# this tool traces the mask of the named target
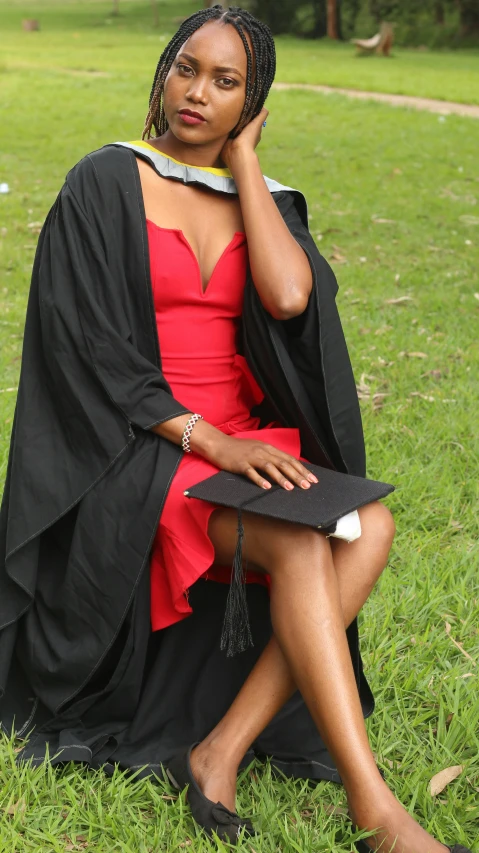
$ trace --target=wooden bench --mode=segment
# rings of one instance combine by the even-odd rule
[[[388,57],[393,43],[393,24],[388,22],[382,22],[378,33],[371,38],[363,40],[359,39],[351,39],[351,43],[356,45],[359,54],[368,55],[375,53]]]

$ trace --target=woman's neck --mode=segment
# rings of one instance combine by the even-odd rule
[[[145,140],[160,152],[177,160],[188,165],[215,168],[224,168],[225,166],[220,156],[225,140],[216,140],[204,145],[195,145],[184,143],[176,138],[169,129],[161,137]]]

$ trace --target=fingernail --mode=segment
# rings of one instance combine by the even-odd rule
[[[309,481],[317,483],[318,481],[314,474],[309,474],[308,477]]]
[[[270,488],[271,486],[271,484],[269,482],[265,481],[263,483],[263,487],[266,488]]]
[[[302,487],[303,485],[303,488],[310,488],[310,483],[305,480],[301,481],[301,483]]]
[[[289,483],[286,483],[285,486],[286,489],[291,490],[293,489],[293,485]]]

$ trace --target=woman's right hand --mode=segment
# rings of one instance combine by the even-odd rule
[[[259,486],[270,489],[271,484],[263,478],[260,472],[267,474],[272,480],[287,489],[291,490],[295,484],[303,488],[309,488],[311,482],[318,482],[317,478],[296,458],[263,441],[251,439],[236,438],[232,436],[223,435],[223,437],[214,442],[207,455],[203,454],[207,459],[221,469],[246,476]]]

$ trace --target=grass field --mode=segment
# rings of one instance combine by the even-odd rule
[[[360,617],[364,663],[378,706],[367,727],[376,753],[393,791],[430,831],[449,844],[461,841],[479,853],[479,700],[478,459],[479,179],[477,168],[479,122],[294,91],[269,96],[270,119],[259,150],[265,174],[302,189],[308,198],[312,233],[340,279],[338,302],[357,378],[366,432],[370,475],[396,484],[397,490],[388,500],[399,529],[389,566]],[[69,168],[84,154],[111,140],[139,138],[161,36],[146,31],[149,9],[124,5],[124,17],[107,26],[106,5],[86,3],[67,7],[0,5],[10,30],[2,47],[0,81],[8,118],[0,126],[0,182],[9,182],[11,193],[0,196],[0,478],[3,483],[17,386],[29,279],[38,230]],[[131,853],[226,850],[226,845],[210,845],[195,829],[184,803],[169,786],[125,779],[119,772],[111,779],[67,765],[63,770],[16,768],[13,743],[4,737],[0,754],[0,853],[46,853],[69,850]],[[242,773],[237,810],[254,818],[263,835],[240,848],[251,853],[351,853],[351,836],[342,813],[346,800],[339,786],[275,780],[257,764]],[[440,76],[447,67],[448,96],[479,102],[466,80],[479,60],[471,55],[401,54],[387,67],[405,69],[401,88],[389,77],[390,90],[445,96]],[[309,44],[302,53],[296,42],[280,41],[280,79],[300,80],[326,65],[328,74],[316,82],[344,82],[353,61],[341,50]],[[376,90],[385,85],[380,62],[358,60],[355,84]],[[433,799],[427,789],[432,775],[452,765],[463,765],[461,775]],[[45,22],[41,34],[19,34],[15,21],[30,14]],[[307,52],[316,50],[321,62],[308,64]],[[177,8],[171,3],[163,12],[172,21]],[[416,76],[421,61],[429,74]]]

